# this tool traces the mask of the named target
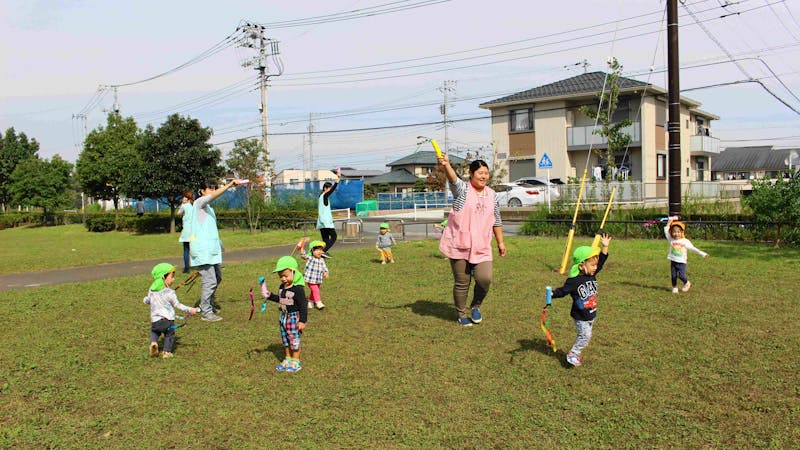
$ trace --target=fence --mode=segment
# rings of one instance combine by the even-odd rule
[[[424,207],[427,205],[439,205],[444,204],[449,205],[449,200],[448,195],[444,192],[420,192],[416,193],[377,193],[378,210],[392,210],[415,209],[415,203],[419,207]]]

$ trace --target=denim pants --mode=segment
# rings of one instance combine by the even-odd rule
[[[162,333],[164,336],[164,352],[173,353],[175,341],[175,329],[170,327],[175,324],[173,320],[161,319],[159,321],[151,323],[150,342],[156,342]]]
[[[588,345],[592,336],[593,324],[596,319],[589,321],[584,321],[573,319],[578,333],[570,352],[579,355],[584,348]]]

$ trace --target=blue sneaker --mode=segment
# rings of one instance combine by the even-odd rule
[[[285,371],[291,373],[293,373],[301,370],[302,368],[299,362],[292,362],[286,367]]]
[[[290,364],[288,360],[284,359],[275,369],[278,371],[287,371],[290,366]]]
[[[471,309],[470,316],[471,321],[476,324],[481,322],[482,320],[482,315],[479,308],[475,307]]]
[[[460,325],[464,327],[469,327],[473,325],[472,321],[468,318],[464,317],[465,318],[459,318],[457,321],[459,324]]]
[[[571,352],[567,354],[566,359],[568,363],[576,367],[582,365],[579,355],[576,354],[572,352]]]

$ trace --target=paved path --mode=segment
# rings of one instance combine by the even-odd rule
[[[0,275],[0,292],[15,289],[89,281],[149,273],[153,266],[160,262],[169,262],[180,268],[183,263],[181,255],[173,258],[165,258],[104,264],[93,266],[86,266],[27,273],[7,274]],[[225,252],[222,259],[226,265],[254,261],[273,259],[286,255],[286,245],[283,246]],[[375,245],[371,237],[360,242],[345,242],[337,241],[332,252],[334,258],[337,251],[367,247]]]

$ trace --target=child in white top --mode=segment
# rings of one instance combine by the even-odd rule
[[[684,284],[682,291],[687,293],[692,284],[688,279],[686,275],[686,267],[688,259],[688,250],[693,251],[705,258],[710,257],[707,253],[697,248],[687,239],[684,236],[686,226],[683,222],[679,221],[677,215],[669,218],[667,224],[664,228],[665,235],[670,245],[670,250],[667,257],[671,262],[671,272],[672,290],[673,294],[678,294],[677,280],[680,279]]]
[[[175,267],[168,263],[159,263],[151,271],[154,280],[149,289],[148,295],[144,297],[143,302],[150,305],[151,326],[149,352],[151,357],[158,356],[158,339],[162,333],[164,337],[164,343],[163,358],[169,358],[173,356],[175,337],[175,307],[192,315],[197,313],[199,309],[189,307],[180,303],[174,290],[170,287],[174,281]]]

